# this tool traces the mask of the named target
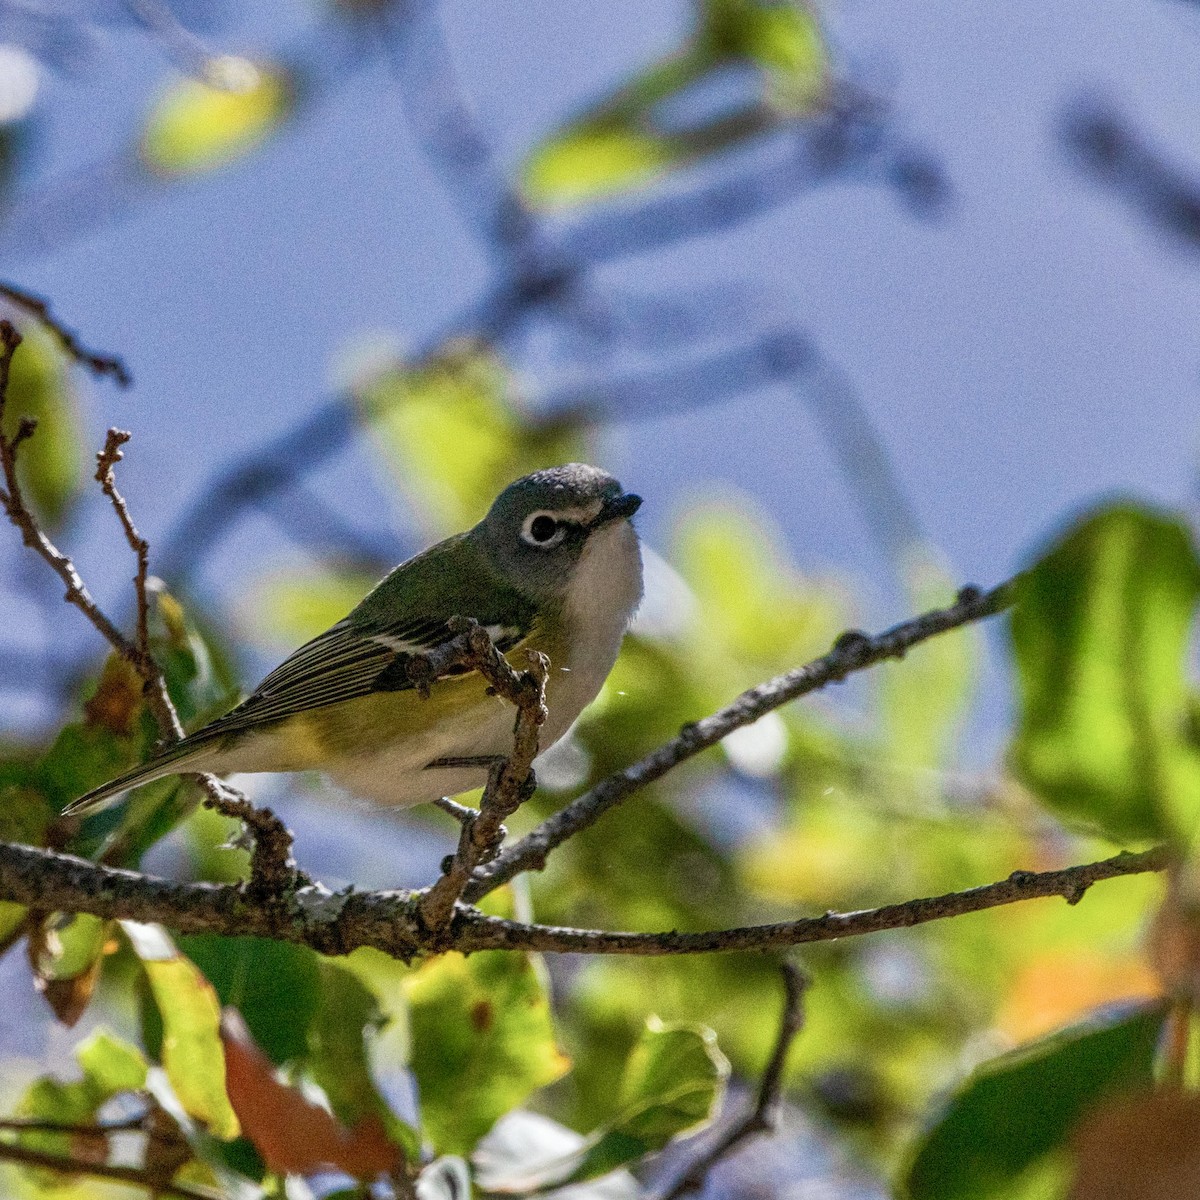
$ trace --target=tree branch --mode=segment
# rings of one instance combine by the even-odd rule
[[[447,930],[458,902],[476,866],[494,857],[506,833],[503,823],[532,793],[535,785],[533,766],[539,747],[539,731],[548,714],[544,697],[549,664],[545,654],[527,650],[528,670],[517,673],[500,652],[485,629],[476,622],[455,618],[450,626],[463,628],[459,636],[469,639],[472,653],[467,661],[483,674],[495,690],[516,706],[512,753],[491,766],[479,811],[464,818],[456,853],[448,858],[441,877],[421,897],[419,912],[423,924],[433,935]]]
[[[185,732],[149,646],[147,581],[148,569],[148,546],[133,524],[126,502],[116,488],[113,469],[122,456],[121,448],[129,439],[128,433],[110,428],[103,450],[97,456],[96,478],[115,511],[138,563],[135,584],[138,616],[136,641],[130,641],[97,605],[70,558],[49,539],[25,500],[17,474],[18,447],[37,429],[35,423],[23,419],[12,438],[4,434],[3,427],[12,360],[22,338],[9,321],[0,321],[0,469],[4,482],[0,500],[6,514],[21,533],[24,544],[34,550],[53,569],[66,586],[65,600],[79,609],[116,652],[132,666],[144,682],[147,702],[165,741],[177,741]],[[203,790],[205,805],[241,820],[253,833],[250,889],[260,897],[281,893],[297,883],[289,831],[269,809],[258,809],[237,792],[210,775],[189,775]]]
[[[784,998],[779,1031],[759,1088],[757,1100],[752,1110],[717,1136],[656,1196],[656,1200],[676,1200],[702,1188],[709,1171],[721,1160],[727,1157],[745,1141],[761,1133],[773,1133],[777,1127],[783,1096],[784,1070],[791,1045],[804,1023],[803,1000],[810,979],[793,963],[786,960],[781,963]]]
[[[173,1184],[149,1177],[144,1168],[94,1163],[85,1160],[52,1154],[0,1140],[0,1161],[8,1161],[26,1166],[60,1172],[66,1175],[83,1175],[145,1188],[152,1196],[169,1196],[184,1200],[224,1200],[221,1193]]]
[[[122,388],[132,384],[132,377],[123,361],[115,356],[100,354],[88,349],[80,343],[76,334],[60,323],[52,314],[46,300],[14,285],[0,282],[0,295],[29,313],[55,337],[63,351],[70,357],[83,365],[95,375],[110,375]]]
[[[488,863],[477,869],[463,896],[471,904],[524,871],[543,868],[550,852],[640,789],[729,735],[782,705],[886,659],[902,657],[910,648],[932,637],[1001,612],[1014,603],[1018,580],[1014,579],[985,592],[970,586],[962,588],[953,606],[929,611],[872,637],[854,630],[841,634],[828,654],[746,691],[727,707],[680,730],[680,734],[636,763],[606,778]]]
[[[365,945],[406,961],[424,953],[454,949],[465,952],[495,949],[549,952],[649,956],[774,949],[913,926],[1039,897],[1061,896],[1076,904],[1094,883],[1120,876],[1164,870],[1170,862],[1164,846],[1139,853],[1124,853],[1098,862],[1042,872],[1015,871],[1006,879],[977,888],[850,913],[832,913],[777,923],[701,932],[612,932],[521,923],[485,915],[472,908],[457,907],[448,929],[432,936],[420,918],[421,892],[349,892],[333,894],[318,886],[303,887],[269,904],[260,903],[242,887],[224,884],[174,882],[28,846],[0,843],[0,898],[53,911],[90,913],[105,918],[160,922],[182,934],[207,932],[230,936],[256,936],[308,945],[325,954],[345,954]]]

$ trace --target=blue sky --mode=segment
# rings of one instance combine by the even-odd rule
[[[893,188],[840,181],[806,193],[729,233],[699,238],[604,268],[605,282],[640,291],[741,288],[746,326],[786,322],[804,331],[853,383],[889,450],[924,527],[957,578],[989,585],[1010,573],[1039,539],[1096,496],[1120,491],[1194,510],[1200,343],[1200,265],[1078,172],[1058,137],[1065,111],[1083,96],[1108,96],[1170,157],[1199,171],[1200,6],[1166,0],[1144,3],[887,4],[850,0],[823,12],[843,69],[890,100],[901,135],[941,163],[953,200],[938,219],[913,217]],[[136,433],[121,477],[145,532],[158,543],[218,462],[290,426],[327,393],[341,358],[370,335],[414,348],[485,285],[488,264],[453,203],[414,146],[391,75],[379,61],[345,78],[264,150],[208,177],[143,193],[121,213],[53,250],[0,228],[5,277],[50,296],[64,319],[97,346],[124,354],[137,376],[132,392],[83,383],[90,442],[112,423]],[[647,498],[642,527],[651,543],[666,544],[673,519],[698,495],[745,494],[781,531],[802,570],[846,575],[865,596],[864,624],[877,625],[906,616],[847,487],[795,387],[774,384],[700,412],[610,427],[601,438],[603,462]],[[531,143],[679,41],[690,23],[686,4],[496,0],[441,5],[455,63],[502,163],[515,167]],[[70,7],[92,18],[78,44],[47,69],[36,112],[41,134],[24,193],[118,152],[176,68],[130,21],[107,21],[121,6],[97,2]],[[215,5],[194,1],[178,9],[216,51],[268,56],[313,42],[321,7],[281,0]],[[209,584],[228,585],[296,554],[273,525],[254,517],[225,543]],[[320,484],[359,526],[403,520],[352,453],[321,473]],[[127,587],[128,564],[114,554],[109,515],[93,508],[70,538],[101,598],[114,604]],[[31,610],[3,591],[20,639],[41,637]],[[22,32],[0,4],[0,38]]]

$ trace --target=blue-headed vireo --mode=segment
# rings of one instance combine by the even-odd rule
[[[529,474],[506,487],[476,527],[438,543],[393,569],[348,616],[300,648],[267,676],[250,697],[226,714],[71,804],[65,812],[78,815],[112,805],[124,791],[171,774],[322,771],[352,792],[382,804],[406,807],[483,785],[491,761],[512,751],[512,706],[492,694],[477,671],[450,675],[435,682],[424,700],[409,679],[406,656],[441,644],[454,636],[446,623],[455,615],[476,618],[506,655],[527,648],[544,652],[551,662],[546,691],[548,718],[539,735],[543,751],[560,738],[601,689],[642,593],[641,551],[630,520],[641,502],[608,473],[584,464],[571,464]]]

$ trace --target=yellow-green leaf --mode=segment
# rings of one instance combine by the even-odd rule
[[[66,515],[81,486],[83,464],[78,408],[63,356],[45,332],[35,326],[22,325],[23,341],[13,357],[4,421],[4,432],[11,437],[24,417],[38,422],[34,435],[21,443],[18,453],[18,479],[31,506],[43,521],[54,526]]]
[[[701,8],[697,29],[677,51],[667,55],[535,148],[522,170],[522,187],[531,204],[544,207],[576,203],[652,182],[666,173],[716,155],[814,110],[829,86],[827,47],[811,9],[788,1],[762,4],[761,0],[711,0]]]
[[[511,380],[500,361],[485,347],[469,344],[453,346],[417,368],[390,371],[363,388],[359,400],[400,487],[434,532],[449,533],[474,523],[484,515],[496,495],[513,479],[537,469],[584,457],[583,439],[577,425],[535,422],[515,408],[510,395]]]
[[[154,172],[167,175],[183,175],[206,171],[228,163],[254,149],[279,127],[291,109],[293,83],[281,68],[232,57],[216,59],[210,67],[210,82],[187,78],[177,83],[159,98],[149,115],[141,141],[141,158]]]
[[[1020,776],[1049,806],[1066,816],[1092,824],[1116,839],[1174,837],[1186,843],[1194,837],[1200,805],[1200,759],[1192,726],[1192,695],[1187,675],[1187,649],[1200,589],[1200,567],[1186,525],[1172,516],[1128,505],[1113,505],[1082,519],[1044,555],[1023,582],[1012,624],[1021,717],[1011,757]]]
[[[452,952],[426,964],[404,982],[410,1008],[412,1047],[411,1069],[418,1082],[422,1119],[427,1137],[439,1153],[467,1153],[500,1116],[521,1104],[533,1091],[559,1078],[570,1065],[556,1046],[544,973],[535,959],[519,954],[485,952],[466,957]]]
[[[205,1124],[213,1135],[226,1141],[239,1135],[239,1124],[225,1090],[225,1056],[219,1033],[220,1007],[216,992],[194,964],[178,951],[166,932],[157,926],[122,921],[122,927],[144,967],[151,992],[162,1021],[162,1064],[184,1111]]]
[[[678,1023],[665,1023],[651,1016],[627,1062],[620,1088],[618,1114],[590,1137],[588,1151],[570,1179],[576,1182],[605,1174],[667,1145],[673,1138],[708,1123],[718,1111],[730,1065],[718,1047],[713,1031],[703,1026]]]
[[[979,657],[979,632],[969,626],[929,640],[908,652],[902,662],[883,663],[878,668],[881,725],[886,748],[881,764],[885,772],[906,771],[900,782],[911,782],[914,770],[942,767],[951,750],[973,692]],[[909,565],[905,578],[911,611],[920,612],[948,603],[955,593],[949,575],[932,561],[923,559]]]

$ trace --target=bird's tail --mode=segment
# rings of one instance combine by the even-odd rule
[[[78,798],[63,810],[63,816],[84,816],[109,808],[118,802],[122,794],[131,789],[173,774],[203,770],[214,747],[207,739],[187,738],[166,748],[148,760]]]

